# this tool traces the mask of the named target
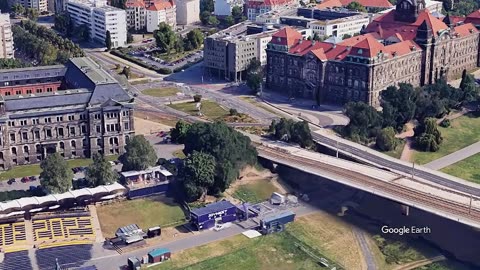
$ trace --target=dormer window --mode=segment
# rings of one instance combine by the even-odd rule
[[[363,50],[362,49],[358,49],[357,53],[360,55],[362,55],[363,54]]]

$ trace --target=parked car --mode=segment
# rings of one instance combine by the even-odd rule
[[[37,177],[35,176],[30,176],[29,179],[30,182],[36,181],[37,179]]]
[[[10,185],[14,183],[16,183],[16,179],[14,178],[12,178],[10,179],[6,182]]]
[[[22,183],[26,183],[30,181],[29,177],[23,177],[21,180]]]

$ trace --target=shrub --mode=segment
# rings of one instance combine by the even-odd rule
[[[196,94],[195,96],[194,94],[193,100],[194,98],[194,102],[200,102],[202,98],[202,95]]]
[[[229,112],[230,116],[234,116],[238,115],[238,111],[236,109],[232,108],[229,110]]]
[[[446,128],[450,127],[451,123],[452,122],[448,119],[445,119],[440,122],[440,126]]]

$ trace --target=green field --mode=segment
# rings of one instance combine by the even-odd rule
[[[277,234],[259,237],[254,239],[248,239],[242,235],[236,236],[229,239],[186,250],[173,254],[171,260],[158,266],[147,268],[154,270],[162,270],[166,269],[173,270],[181,269],[186,270],[207,270],[218,269],[241,270],[253,269],[258,270],[268,270],[272,269],[285,270],[304,269],[302,270],[319,269],[319,264],[311,257],[295,245],[298,243],[305,245],[298,241],[288,233],[284,232]]]
[[[35,176],[39,175],[42,171],[39,164],[35,164],[31,165],[23,165],[14,167],[7,171],[0,173],[0,180],[7,180],[11,178],[21,178],[27,176]],[[67,161],[67,163],[70,168],[87,166],[92,163],[92,159],[72,159]],[[118,159],[118,155],[112,155],[106,157],[107,160],[112,161]]]
[[[452,260],[448,260],[446,261],[433,263],[426,266],[416,268],[413,270],[473,270],[478,268],[476,268],[470,267],[460,263],[451,261]]]
[[[229,114],[229,112],[216,103],[212,101],[206,100],[201,100],[201,111],[204,116],[211,120],[222,119]],[[184,112],[195,116],[199,113],[196,108],[196,103],[192,101],[192,102],[179,103],[168,105],[170,107],[176,110]]]
[[[167,87],[163,88],[154,88],[143,90],[142,93],[150,96],[159,97],[175,96],[180,91],[178,88],[172,87]]]
[[[444,168],[441,171],[448,174],[470,181],[480,184],[480,172],[479,168],[480,160],[480,154],[476,154],[465,159]]]
[[[425,164],[449,154],[468,146],[479,141],[480,141],[480,117],[475,117],[470,114],[469,115],[465,115],[451,121],[451,126],[447,128],[439,127],[441,133],[443,138],[443,141],[438,152],[427,152],[413,151],[413,159],[416,164]]]
[[[233,195],[233,197],[246,202],[256,203],[261,202],[266,200],[270,197],[272,193],[278,191],[278,190],[272,183],[265,179],[266,180],[260,180],[247,184],[238,186]]]
[[[179,205],[175,203],[170,199],[162,195],[158,196],[150,196],[150,197],[124,201],[112,204],[98,206],[97,209],[98,216],[103,234],[107,237],[111,237],[114,236],[116,230],[120,227],[132,224],[137,224],[143,229],[159,225],[163,227],[175,226],[185,222],[185,217],[183,212]]]

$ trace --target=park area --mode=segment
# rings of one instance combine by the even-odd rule
[[[172,87],[166,87],[162,88],[152,88],[144,90],[141,92],[144,94],[155,97],[163,97],[174,96],[178,93],[181,92],[178,88]]]
[[[185,217],[183,212],[179,205],[172,201],[173,200],[162,195],[157,196],[151,196],[147,198],[143,198],[131,200],[127,200],[110,204],[102,205],[97,207],[97,212],[103,234],[107,237],[111,237],[115,235],[116,230],[120,227],[132,224],[136,224],[145,230],[151,227],[157,226],[166,227],[176,226],[185,222]]]
[[[42,171],[39,164],[34,164],[30,165],[23,165],[14,167],[11,169],[0,173],[0,181],[7,180],[11,178],[21,178],[27,176],[35,176],[39,175]],[[78,167],[82,167],[90,165],[93,162],[92,159],[72,159],[66,161],[70,168]],[[112,155],[105,158],[109,161],[113,161],[118,159],[118,155]]]
[[[222,119],[227,116],[229,112],[218,104],[212,101],[206,100],[201,100],[201,113],[207,118],[213,120]],[[194,116],[198,115],[198,111],[196,107],[197,102],[190,102],[177,103],[169,105],[173,109],[187,113]]]
[[[418,164],[425,164],[459,150],[472,144],[480,141],[480,118],[472,114],[467,114],[451,121],[451,126],[446,128],[439,126],[438,128],[443,138],[443,142],[441,143],[440,148],[437,152],[427,152],[413,151],[413,161]]]
[[[465,159],[444,168],[441,171],[448,174],[470,181],[480,184],[480,172],[479,168],[480,160],[480,154],[476,154]]]

